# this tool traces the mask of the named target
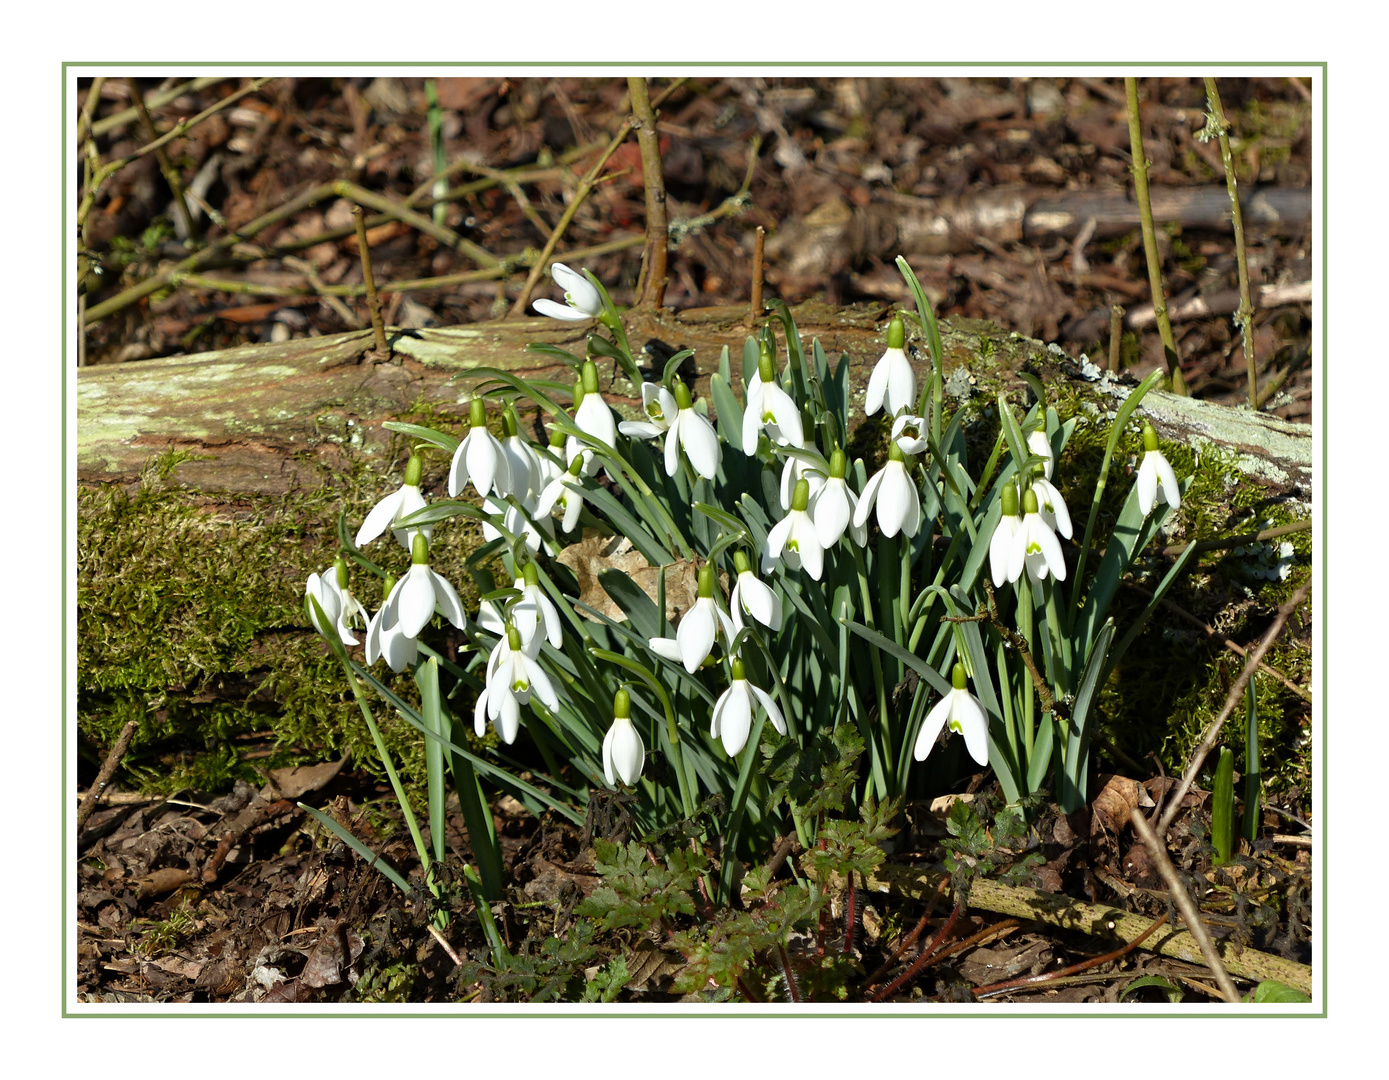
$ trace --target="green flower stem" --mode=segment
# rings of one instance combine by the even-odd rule
[[[969,504],[971,510],[975,510],[987,492],[995,470],[1001,457],[1005,442],[1002,429],[996,437],[994,446],[984,468],[973,496]]]
[[[1034,610],[1031,595],[1030,581],[1024,572],[1016,584],[1016,615],[1019,633],[1026,642],[1029,652],[1035,652]],[[1023,677],[1020,681],[1022,691],[1021,695],[1024,741],[1027,753],[1027,763],[1029,767],[1034,747],[1036,717],[1035,712],[1035,692],[1030,681]]]
[[[885,748],[879,735],[887,721],[887,698],[880,657],[877,649],[870,647],[869,651],[879,713],[879,733],[870,732],[865,728],[872,757],[871,763],[874,782],[878,789],[880,800],[890,796],[886,778],[892,771],[886,760]],[[862,552],[856,545],[852,545],[861,599],[864,606],[864,622],[866,626],[876,629],[871,594],[866,567]]]
[[[366,723],[395,795],[400,805],[404,819],[415,845],[431,891],[436,897],[440,895],[440,888],[433,875],[431,857],[412,809],[394,767],[390,756],[376,723],[364,691],[352,670],[343,657],[339,657],[346,677]]]

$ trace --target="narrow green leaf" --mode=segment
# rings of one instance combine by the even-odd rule
[[[387,421],[382,424],[387,429],[435,446],[445,451],[451,455],[457,450],[460,440],[450,434],[421,426],[397,421]]]
[[[297,802],[299,807],[314,818],[349,847],[370,866],[376,869],[399,889],[408,896],[414,891],[407,881],[393,867],[381,860],[380,856],[373,852],[361,841],[326,814],[301,802]]]
[[[446,852],[446,805],[447,791],[444,772],[444,750],[441,742],[426,740],[424,750],[425,754],[430,833],[435,861],[442,862]],[[446,731],[442,712],[437,660],[430,659],[416,667],[414,677],[421,694],[421,716],[424,722],[443,739],[451,735],[451,727]]]

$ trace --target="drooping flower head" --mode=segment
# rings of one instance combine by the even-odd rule
[[[591,361],[585,361],[574,387],[573,398],[575,408],[574,422],[581,431],[611,448],[616,446],[616,420],[610,408],[600,394],[596,365]],[[566,441],[566,461],[571,464],[577,458],[582,460],[584,476],[593,476],[598,472],[601,463],[593,449],[571,434]]]
[[[735,631],[741,631],[744,626],[743,617],[745,613],[774,632],[781,630],[783,614],[781,595],[755,576],[749,559],[745,552],[739,550],[734,552],[734,564],[737,577],[731,594],[730,603]]]
[[[512,586],[522,594],[510,608],[509,616],[526,644],[537,636],[548,641],[556,650],[562,646],[563,634],[559,614],[553,603],[540,586],[538,566],[533,562],[527,562],[522,568],[520,576],[516,577]],[[500,635],[504,633],[507,618],[492,601],[484,601],[480,606],[478,624],[490,632]]]
[[[428,566],[429,545],[422,535],[417,535],[412,544],[412,566],[391,592],[383,606],[390,610],[382,617],[389,622],[398,622],[400,631],[408,637],[417,637],[437,608],[452,625],[459,629],[465,629],[465,617],[458,594],[451,584]]]
[[[572,460],[567,471],[549,483],[540,494],[534,514],[541,521],[547,520],[557,505],[563,509],[562,527],[565,532],[571,532],[577,524],[584,501],[581,475],[583,471],[583,459],[580,455]]]
[[[1013,541],[1022,525],[1022,519],[1019,513],[1019,503],[1016,486],[1011,480],[1003,486],[1000,495],[1001,515],[991,538],[989,552],[991,576],[996,588],[1001,588],[1006,581],[1014,580],[1009,575]]]
[[[1039,585],[1049,574],[1059,580],[1065,580],[1067,570],[1060,544],[1052,530],[1038,513],[1038,501],[1035,491],[1029,487],[1022,497],[1023,519],[1012,540],[1009,561],[1008,580],[1016,583],[1025,567],[1032,582]]]
[[[635,785],[642,771],[645,753],[643,744],[631,720],[631,704],[629,690],[624,686],[617,691],[614,698],[614,720],[603,741],[602,752],[605,777],[609,784],[616,787],[618,779],[628,786]]]
[[[1041,515],[1048,526],[1061,536],[1068,539],[1072,537],[1072,524],[1067,505],[1059,490],[1043,475],[1040,466],[1033,466],[1037,471],[1031,482],[1031,490],[1036,494]]]
[[[888,415],[893,416],[912,407],[916,394],[915,373],[905,351],[905,326],[900,318],[894,318],[889,324],[886,350],[875,366],[866,391],[864,410],[866,416],[871,416],[886,405]]]
[[[1150,424],[1144,423],[1143,436],[1145,451],[1137,476],[1137,487],[1140,509],[1146,517],[1157,503],[1166,502],[1174,509],[1179,508],[1181,503],[1180,489],[1173,469],[1158,447],[1157,436]]]
[[[400,627],[398,611],[383,604],[369,622],[366,637],[366,657],[368,664],[373,664],[382,657],[394,671],[401,672],[418,660],[418,639],[403,633]],[[383,599],[388,599],[396,584],[396,577],[388,575],[383,584]]]
[[[804,443],[804,431],[799,409],[790,395],[777,384],[774,358],[770,344],[764,339],[760,344],[758,369],[747,386],[744,410],[742,438],[744,453],[750,457],[756,454],[759,433],[764,427],[773,443],[802,447]]]
[[[539,495],[541,471],[539,458],[528,439],[521,432],[520,423],[514,407],[508,405],[503,413],[504,437],[500,445],[508,464],[511,481],[511,491],[518,499],[525,501]]]
[[[963,664],[955,663],[952,673],[952,691],[933,707],[924,720],[914,746],[914,758],[918,761],[925,760],[943,728],[962,735],[971,756],[981,766],[988,766],[988,726],[986,714],[980,702],[966,689],[967,677]]]
[[[449,495],[455,498],[470,481],[479,495],[484,497],[494,490],[499,497],[503,498],[514,490],[508,460],[499,442],[486,428],[486,404],[479,398],[474,398],[469,405],[469,431],[454,453],[449,476]]]
[[[823,547],[827,550],[833,547],[848,528],[854,543],[862,547],[867,543],[867,525],[852,525],[858,506],[858,497],[846,483],[847,455],[837,447],[831,454],[829,464],[830,474],[821,487],[811,497],[808,511],[815,524],[818,537]]]
[[[697,582],[698,595],[695,603],[680,620],[675,641],[665,638],[650,639],[650,648],[663,658],[682,664],[691,675],[701,667],[708,658],[718,637],[722,636],[726,649],[738,631],[732,620],[719,606],[716,599],[717,580],[714,566],[707,563],[699,571]]]
[[[581,272],[577,272],[557,261],[551,265],[551,276],[556,285],[563,289],[566,303],[562,305],[547,298],[536,299],[532,305],[535,310],[551,317],[568,321],[579,321],[598,317],[603,311],[602,299],[597,289]]]
[[[908,472],[904,455],[897,442],[891,440],[888,445],[888,460],[882,469],[869,480],[859,500],[852,520],[856,528],[862,528],[876,505],[879,526],[884,536],[893,537],[900,531],[909,538],[914,537],[921,525],[921,510],[919,493]]]
[[[707,418],[695,411],[688,387],[683,380],[675,379],[673,398],[662,388],[662,407],[669,415],[673,404],[675,416],[666,435],[665,450],[665,465],[668,476],[674,477],[678,469],[680,448],[683,448],[696,474],[708,480],[715,479],[721,460],[721,445],[714,429]]]
[[[475,733],[482,735],[484,727],[482,718],[484,713],[492,722],[502,740],[508,744],[514,742],[519,726],[519,705],[529,702],[533,694],[552,711],[558,710],[558,699],[550,679],[536,659],[542,638],[538,635],[528,644],[523,642],[515,625],[509,625],[490,656],[487,669],[485,690],[475,710]]]
[[[355,544],[359,549],[378,537],[390,527],[393,531],[394,538],[407,550],[411,548],[413,536],[416,532],[422,533],[427,540],[432,540],[432,526],[427,525],[417,529],[404,529],[394,528],[396,522],[425,507],[426,503],[420,491],[422,472],[422,460],[416,452],[408,460],[402,486],[376,504],[366,517],[355,538]]]
[[[824,548],[814,522],[808,512],[810,483],[804,478],[797,482],[792,499],[791,511],[769,531],[763,565],[764,573],[780,558],[793,570],[802,569],[818,582],[823,568]]]
[[[712,716],[711,735],[722,740],[725,751],[733,758],[745,747],[751,728],[754,700],[764,708],[777,731],[784,736],[787,732],[784,717],[773,699],[764,691],[748,683],[742,661],[736,657],[732,660],[730,685],[716,702]]]
[[[895,441],[904,454],[921,454],[929,447],[928,431],[925,419],[904,412],[894,420],[889,437]]]

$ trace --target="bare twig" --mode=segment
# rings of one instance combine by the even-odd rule
[[[1165,849],[1141,813],[1135,813],[1129,818],[1133,829],[1148,850],[1168,887],[1169,893],[1181,914],[1189,932],[1196,941],[1224,996],[1229,1003],[1238,1004],[1240,997],[1215,948],[1209,933]]]
[[[668,240],[666,200],[655,114],[650,101],[646,77],[636,76],[628,78],[629,93],[642,164],[646,211],[646,237],[636,300],[639,306],[657,308],[662,305],[667,282]]]
[[[752,270],[751,293],[748,325],[751,325],[761,318],[763,311],[763,286],[764,266],[765,228],[758,225],[755,235]]]
[[[620,125],[618,130],[580,181],[573,196],[533,266],[517,298],[505,317],[511,317],[523,313],[537,284],[552,260],[557,247],[577,211],[598,181],[599,174],[611,156],[625,140],[632,128],[633,118],[629,117]],[[650,102],[653,109],[657,106],[686,80],[681,77]],[[576,253],[570,252],[566,257],[573,258]]]
[[[1111,310],[1109,357],[1108,365],[1110,373],[1117,373],[1120,369],[1121,350],[1124,309],[1121,305],[1113,304]]]
[[[93,782],[78,808],[76,820],[77,829],[81,829],[94,810],[101,795],[111,779],[128,749],[131,740],[138,727],[138,721],[132,720],[126,723],[112,748],[106,757],[95,781]]]
[[[1246,685],[1266,653],[1281,632],[1287,620],[1308,596],[1312,585],[1309,578],[1278,611],[1268,630],[1258,645],[1250,652],[1244,669],[1231,687],[1221,711],[1207,729],[1171,799],[1170,803],[1156,830],[1159,835],[1165,836],[1181,806],[1181,800],[1190,788],[1207,755],[1214,746],[1223,725],[1242,699]]]
[[[287,256],[282,259],[285,265],[301,273],[313,289],[350,329],[359,329],[362,323],[355,313],[340,299],[328,291],[329,287],[322,279],[317,270],[309,261],[292,256]],[[365,290],[365,281],[362,288]]]
[[[905,972],[887,986],[873,994],[868,1000],[872,1002],[881,1001],[908,983],[927,967],[932,958],[938,951],[942,942],[954,925],[962,911],[962,904],[957,901],[952,913],[943,925],[937,935]]]
[[[225,77],[200,77],[168,89],[151,94],[147,100],[148,108],[160,108],[174,101],[185,94],[198,91],[225,81]],[[138,119],[137,110],[132,106],[93,122],[90,126],[90,134],[96,138],[104,135]],[[82,133],[79,128],[78,138],[79,144],[83,138]]]
[[[441,946],[456,966],[462,966],[462,961],[458,954],[435,926],[430,922],[426,928]]]
[[[1151,926],[1135,939],[1118,949],[1097,957],[1054,971],[974,988],[973,994],[980,998],[1014,989],[1041,984],[1054,983],[1066,977],[1123,957],[1135,949],[1154,932],[1167,922],[1167,916],[1164,912]]]
[[[1215,79],[1207,76],[1205,83],[1209,109],[1207,129],[1214,128],[1218,138],[1230,201],[1236,252],[1240,300],[1235,320],[1240,324],[1247,369],[1249,407],[1257,409],[1257,370],[1252,329],[1253,306],[1251,301],[1246,250],[1237,182],[1228,133],[1229,124],[1224,114]]]
[[[1129,130],[1133,161],[1132,166],[1148,272],[1150,289],[1173,392],[1186,397],[1187,392],[1167,312],[1147,179],[1147,162],[1143,142],[1138,104],[1137,78],[1125,77],[1125,83]]]
[[[364,284],[377,352],[383,359],[389,355],[389,347],[386,340],[381,314],[381,304],[376,292],[369,245],[367,238],[362,207],[354,204],[351,209],[356,230]]]
[[[183,239],[196,239],[195,224],[186,201],[181,177],[161,146],[154,150],[159,169],[169,187],[183,227]],[[135,78],[131,77],[127,81],[147,139],[153,143],[159,138]]]

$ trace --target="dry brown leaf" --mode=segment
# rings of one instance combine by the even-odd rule
[[[602,587],[598,576],[606,569],[616,569],[625,573],[655,603],[661,569],[653,566],[636,550],[627,536],[605,536],[587,529],[582,541],[568,546],[557,559],[573,571],[580,589],[579,600],[615,621],[624,621],[627,617]],[[692,606],[697,594],[697,565],[689,560],[678,560],[664,567],[666,595],[666,618],[672,621]],[[581,614],[593,621],[597,619],[578,608]]]
[[[1103,785],[1093,804],[1091,835],[1105,827],[1114,834],[1119,834],[1128,823],[1133,810],[1140,807],[1148,808],[1154,805],[1153,801],[1139,782],[1119,775],[1100,775]]]

